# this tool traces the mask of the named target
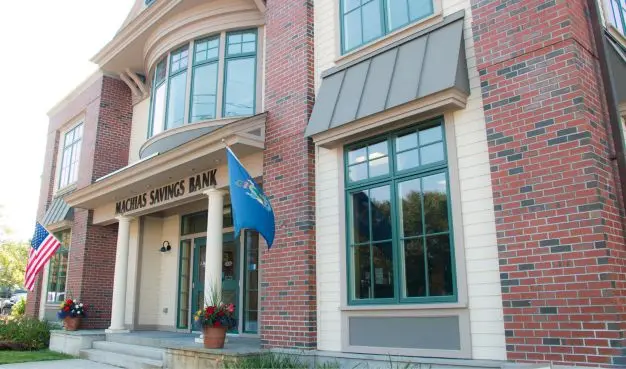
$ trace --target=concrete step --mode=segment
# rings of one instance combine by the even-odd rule
[[[163,360],[156,360],[143,357],[129,355],[96,349],[80,350],[80,358],[81,358],[96,362],[110,365],[122,368],[131,369],[159,369],[163,368]]]
[[[93,349],[134,356],[142,357],[150,359],[163,361],[164,350],[159,348],[113,342],[105,341],[97,341],[93,343]]]

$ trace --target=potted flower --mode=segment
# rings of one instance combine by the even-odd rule
[[[197,311],[194,317],[196,324],[202,327],[203,333],[204,347],[213,349],[222,348],[224,347],[225,338],[227,330],[231,329],[236,325],[236,321],[234,317],[236,307],[232,304],[223,304],[219,298],[213,298],[211,303],[206,303],[205,308]]]
[[[74,331],[78,329],[82,318],[85,317],[85,310],[84,305],[76,300],[71,299],[67,299],[60,304],[60,309],[57,314],[58,318],[64,321],[65,330],[70,331]]]

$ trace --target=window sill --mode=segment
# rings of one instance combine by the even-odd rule
[[[441,12],[435,12],[434,14],[421,20],[416,23],[413,23],[390,33],[378,39],[342,55],[335,59],[335,66],[340,67],[363,57],[411,35],[421,31],[439,22],[443,21],[443,16]]]
[[[467,304],[459,302],[445,303],[436,302],[438,303],[409,304],[376,305],[342,305],[339,310],[348,312],[353,311],[391,311],[414,310],[450,309],[462,309],[467,308]]]
[[[619,41],[624,48],[626,48],[626,36],[621,33],[620,32],[614,25],[609,23],[607,28],[609,32],[615,39]]]
[[[75,182],[73,183],[68,185],[64,187],[57,189],[55,193],[54,192],[54,197],[60,197],[65,195],[73,191],[77,188],[77,183]]]

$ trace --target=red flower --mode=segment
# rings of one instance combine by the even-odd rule
[[[221,323],[218,321],[217,320],[214,324],[214,327],[221,327]]]
[[[207,306],[206,308],[206,312],[208,315],[212,315],[215,311],[215,307],[211,306]]]
[[[220,317],[224,316],[225,312],[224,314],[224,311],[220,310],[217,315]]]
[[[227,308],[228,310],[228,312],[232,313],[234,312],[235,306],[233,304],[229,304]]]
[[[68,305],[71,305],[73,303],[72,299],[67,299],[65,303]]]
[[[70,310],[69,306],[66,306],[62,309],[66,312],[68,312]]]

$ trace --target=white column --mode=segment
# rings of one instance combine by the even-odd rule
[[[125,325],[125,317],[126,295],[127,284],[128,264],[129,247],[130,225],[131,218],[122,216],[117,218],[119,223],[117,243],[113,293],[111,319],[111,326],[106,331],[106,333],[123,333],[127,332]]]
[[[205,303],[210,302],[210,297],[215,294],[221,297],[222,287],[222,269],[223,247],[223,214],[224,192],[214,189],[209,189],[203,193],[208,196],[208,215],[207,228],[206,251],[206,262],[204,288]]]
[[[205,305],[211,302],[210,297],[214,293],[221,298],[222,288],[222,269],[223,247],[223,214],[224,192],[216,189],[210,189],[203,192],[208,198],[208,206],[206,248],[205,255],[205,272],[204,289]],[[194,341],[198,343],[203,343],[203,333]]]

